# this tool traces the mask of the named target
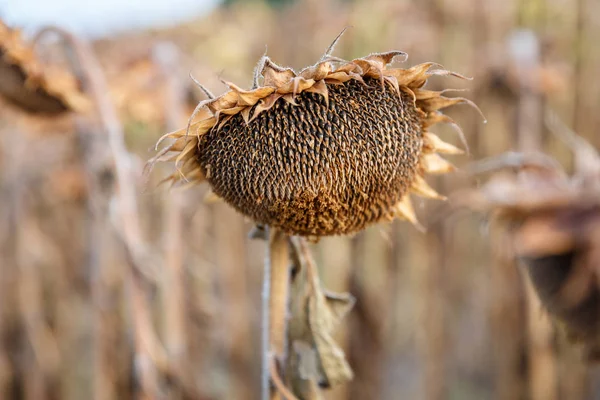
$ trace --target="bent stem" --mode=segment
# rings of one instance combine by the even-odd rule
[[[271,393],[270,384],[270,366],[272,357],[276,360],[285,360],[287,314],[290,278],[289,271],[289,260],[288,237],[281,231],[271,228],[270,231],[268,252],[265,264],[263,282],[263,296],[262,311],[263,315],[262,338],[262,400],[275,399],[279,397],[276,393]],[[281,365],[286,365],[282,362]]]

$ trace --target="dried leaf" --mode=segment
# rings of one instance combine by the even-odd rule
[[[346,293],[340,294],[324,291],[321,287],[315,265],[308,251],[305,240],[298,239],[294,241],[293,249],[296,257],[297,270],[292,287],[292,297],[291,317],[289,325],[290,343],[300,341],[310,345],[316,355],[318,367],[318,371],[313,371],[308,375],[320,377],[318,383],[322,386],[333,386],[351,380],[353,375],[342,350],[335,342],[332,337],[333,330],[345,314],[350,310],[354,303],[354,299],[351,295]],[[305,379],[296,373],[296,385],[306,385]],[[308,366],[304,365],[305,369],[302,376],[306,376]]]

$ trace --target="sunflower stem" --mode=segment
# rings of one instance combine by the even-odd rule
[[[270,384],[270,379],[269,363],[270,359],[269,344],[269,324],[270,314],[269,310],[270,294],[270,286],[271,265],[270,258],[271,250],[269,245],[268,253],[265,258],[263,277],[262,300],[261,343],[262,351],[261,374],[261,400],[269,400]]]
[[[262,313],[262,371],[261,400],[268,400],[278,396],[271,396],[270,379],[270,365],[273,358],[284,361],[286,348],[287,311],[289,292],[289,263],[288,236],[276,229],[270,229],[270,235],[268,253],[265,261],[263,282]]]

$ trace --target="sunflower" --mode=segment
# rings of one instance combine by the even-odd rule
[[[37,112],[49,114],[58,114],[68,111],[86,112],[90,106],[88,98],[84,95],[80,89],[78,80],[71,74],[64,70],[41,62],[34,50],[34,43],[28,43],[24,41],[19,30],[10,28],[0,20],[0,94],[12,103],[29,112]]]
[[[528,154],[508,153],[478,162],[471,169],[475,172],[488,172],[509,167],[518,171],[509,174],[497,173],[479,188],[462,191],[456,194],[455,205],[463,205],[488,215],[496,228],[509,238],[511,255],[521,262],[544,309],[560,329],[573,342],[579,343],[587,360],[596,362],[600,360],[600,156],[595,148],[567,128],[553,112],[547,112],[546,122],[551,131],[574,150],[575,172],[571,177],[556,160],[543,153]]]
[[[265,55],[258,63],[252,88],[245,90],[229,82],[224,82],[230,90],[216,97],[202,87],[209,98],[198,105],[187,128],[166,134],[158,143],[170,137],[174,141],[160,151],[150,164],[159,161],[174,161],[178,169],[165,180],[177,184],[194,184],[207,181],[216,195],[258,224],[271,226],[291,235],[315,237],[354,233],[374,223],[401,218],[419,226],[409,194],[436,199],[445,199],[426,183],[424,174],[444,174],[455,168],[439,154],[462,154],[462,150],[443,141],[429,130],[436,123],[448,123],[461,131],[453,120],[441,113],[442,109],[460,103],[474,104],[463,97],[447,98],[443,92],[423,89],[428,78],[438,75],[469,79],[430,62],[403,69],[390,66],[397,57],[407,58],[401,50],[374,54],[349,61],[330,56],[337,38],[319,62],[298,72],[277,65]]]

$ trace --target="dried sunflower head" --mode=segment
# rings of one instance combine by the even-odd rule
[[[406,69],[389,67],[394,58],[406,54],[398,51],[371,55],[350,61],[329,57],[329,50],[318,63],[299,72],[278,66],[265,56],[258,64],[253,89],[246,90],[226,81],[229,91],[200,103],[189,127],[166,135],[176,140],[150,161],[176,161],[177,171],[167,180],[195,183],[207,180],[215,194],[256,222],[277,228],[289,234],[315,237],[356,232],[377,221],[402,218],[417,224],[409,193],[438,199],[443,198],[424,181],[424,173],[446,173],[454,168],[437,153],[460,154],[461,150],[441,140],[428,130],[435,124],[441,122],[457,125],[439,110],[458,103],[473,104],[465,98],[446,98],[441,92],[422,89],[428,78],[435,75],[464,77],[437,67],[435,63],[425,63]]]
[[[79,90],[79,84],[73,75],[61,69],[51,67],[40,62],[33,49],[33,45],[24,41],[19,30],[9,28],[0,19],[0,94],[12,103],[29,112],[38,112],[50,114],[56,114],[71,110],[78,111],[86,111],[90,106],[88,98]]]
[[[569,177],[556,161],[542,154],[524,155],[513,153],[478,163],[482,170],[492,170],[506,165],[519,169],[516,174],[497,174],[479,189],[460,194],[459,198],[471,207],[494,215],[494,219],[502,230],[511,240],[515,257],[521,260],[544,309],[549,313],[571,340],[581,343],[588,360],[600,361],[600,158],[593,148],[571,133],[568,139],[575,149],[576,173]]]

